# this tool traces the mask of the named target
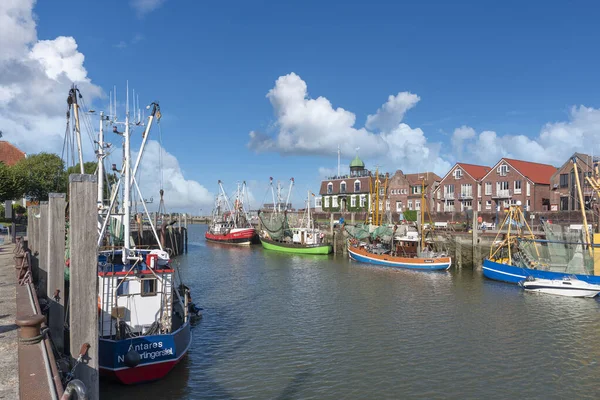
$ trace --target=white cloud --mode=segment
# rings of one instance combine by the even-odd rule
[[[490,164],[503,157],[507,157],[550,164],[559,166],[576,151],[591,154],[600,152],[600,137],[597,133],[600,129],[600,110],[583,106],[575,106],[570,109],[568,120],[558,122],[548,123],[542,127],[538,136],[533,138],[523,135],[500,135],[493,131],[484,131],[478,134],[471,128],[463,126],[453,132],[460,140],[462,151],[468,161]],[[461,136],[461,132],[473,132],[465,136]]]
[[[78,50],[76,41],[71,37],[60,36],[52,40],[38,40],[32,9],[35,1],[8,0],[0,2],[0,90],[0,128],[3,132],[4,138],[18,146],[28,153],[47,151],[61,153],[65,127],[66,100],[70,86],[76,82],[89,103],[102,94],[102,90],[91,82],[83,65],[84,57]]]
[[[166,0],[131,0],[130,3],[131,6],[135,11],[138,17],[142,17],[160,7]]]
[[[405,113],[420,101],[420,97],[409,92],[399,92],[396,96],[390,95],[387,102],[382,107],[378,109],[375,115],[368,115],[365,127],[373,130],[378,129],[381,131],[389,131],[394,129],[403,119]]]
[[[196,181],[185,178],[178,161],[176,157],[163,149],[157,141],[148,140],[144,154],[136,177],[143,195],[147,198],[154,197],[153,209],[157,209],[160,201],[160,184],[162,176],[165,206],[168,212],[190,210],[194,212],[201,208],[209,213],[213,203],[214,195]],[[162,149],[162,174],[158,161]],[[131,157],[135,160],[137,154],[133,153]]]
[[[283,153],[304,155],[306,154],[331,156],[340,145],[343,157],[354,157],[356,148],[360,147],[360,157],[377,159],[391,169],[401,167],[408,170],[415,169],[436,168],[436,172],[442,172],[451,165],[438,156],[439,145],[428,143],[421,129],[415,129],[401,122],[405,112],[419,102],[419,97],[406,91],[389,97],[387,102],[374,115],[370,115],[367,120],[368,128],[377,128],[381,132],[375,133],[366,128],[354,128],[356,118],[355,114],[342,108],[334,108],[328,99],[321,97],[314,99],[309,97],[306,83],[294,72],[276,79],[275,87],[268,92],[267,97],[273,106],[276,118],[275,126],[279,130],[274,137],[255,131],[250,132],[249,147],[257,151],[272,151]]]

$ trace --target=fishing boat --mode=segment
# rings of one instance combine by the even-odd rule
[[[347,244],[348,256],[353,260],[387,267],[435,271],[446,270],[450,268],[452,262],[451,257],[447,256],[446,252],[437,250],[432,237],[434,226],[430,224],[429,232],[425,231],[424,217],[426,213],[421,213],[420,225],[416,227],[412,224],[407,223],[398,225],[382,225],[382,216],[378,212],[380,202],[378,198],[380,190],[378,178],[371,186],[372,210],[368,225],[347,226],[346,230],[350,237]],[[427,207],[424,196],[425,190],[425,182],[423,178],[422,187],[422,197],[421,204]],[[427,240],[427,233],[431,234]]]
[[[570,297],[581,297],[592,298],[596,296],[600,293],[600,285],[591,284],[575,278],[566,277],[560,280],[556,279],[545,279],[528,277],[526,280],[521,282],[520,284],[526,291]]]
[[[153,121],[160,119],[160,109],[157,102],[148,106],[151,112],[146,123],[142,120],[139,108],[134,105],[132,118],[129,111],[129,89],[124,123],[116,120],[116,99],[109,115],[100,114],[100,127],[96,153],[98,157],[98,283],[98,332],[99,336],[98,361],[101,376],[114,378],[125,384],[134,384],[161,379],[187,354],[192,338],[190,322],[192,315],[198,311],[191,301],[190,290],[181,282],[177,282],[176,268],[158,236],[155,224],[150,216],[136,178]],[[108,179],[110,198],[105,201],[104,185],[105,181],[104,165],[105,151],[111,146],[104,142],[104,124],[112,124],[114,133],[123,139],[123,161],[120,170],[113,168],[118,179],[112,185]],[[157,245],[139,249],[131,236],[131,205],[137,198],[142,205]],[[75,87],[69,93],[68,104],[75,117],[77,140],[80,145],[78,91]],[[134,165],[131,158],[131,132],[137,127],[143,127],[142,140]],[[122,238],[111,230],[116,226],[123,232]],[[82,153],[79,145],[79,158],[83,173]],[[119,133],[118,126],[124,126],[124,131]],[[161,186],[161,204],[163,190]]]
[[[246,182],[238,186],[234,203],[232,208],[223,187],[221,180],[218,181],[220,192],[215,201],[215,207],[213,211],[212,220],[208,230],[205,234],[205,240],[212,242],[236,245],[250,245],[253,241],[256,235],[256,230],[250,223],[247,212],[244,206],[246,196]],[[223,211],[223,205],[226,205],[226,211]]]
[[[262,245],[264,249],[282,252],[300,254],[325,255],[332,253],[332,246],[325,242],[325,234],[314,226],[314,222],[311,216],[310,202],[312,193],[308,190],[305,212],[302,219],[293,224],[290,224],[287,206],[289,203],[289,197],[294,181],[292,177],[284,211],[277,210],[277,205],[281,205],[281,201],[275,202],[274,190],[272,190],[274,202],[273,212],[259,214],[263,228],[259,236]],[[278,200],[280,200],[280,190],[278,190]],[[273,187],[271,177],[271,189]]]
[[[595,262],[600,256],[600,234],[590,234],[586,216],[577,163],[575,156],[572,160],[580,207],[583,218],[583,224],[581,232],[565,232],[558,226],[545,222],[541,225],[546,235],[545,239],[537,238],[533,233],[522,211],[520,202],[509,207],[493,246],[490,250],[490,256],[483,261],[483,273],[485,277],[494,280],[517,284],[532,278],[553,281],[562,281],[566,279],[573,279],[595,285],[600,284],[600,262]],[[596,164],[594,177],[586,177],[597,193],[600,188],[598,177],[598,168]]]

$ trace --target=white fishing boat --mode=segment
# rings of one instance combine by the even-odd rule
[[[590,283],[577,279],[574,277],[566,277],[562,279],[545,279],[531,277],[521,283],[521,285],[526,291],[556,295],[570,297],[583,297],[592,298],[596,296],[600,293],[600,285]]]

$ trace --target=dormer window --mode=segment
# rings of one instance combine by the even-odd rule
[[[327,194],[332,194],[333,192],[333,183],[331,182],[329,182],[327,186]]]
[[[508,165],[504,164],[502,164],[502,165],[498,167],[497,171],[500,176],[506,176],[509,170],[509,169]]]
[[[340,185],[340,193],[346,193],[346,182],[341,182]]]
[[[459,168],[458,168],[454,171],[454,175],[455,179],[459,179],[461,178],[463,174],[461,169]]]
[[[356,180],[354,183],[354,192],[360,192],[361,188],[361,184],[359,180]]]

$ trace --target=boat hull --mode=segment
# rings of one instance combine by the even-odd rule
[[[540,279],[535,279],[532,281],[526,281],[522,283],[523,287],[526,291],[560,296],[573,297],[584,297],[591,298],[596,296],[600,291],[600,286],[596,285],[591,285],[586,282],[575,280],[561,280],[563,281]]]
[[[419,258],[397,257],[385,254],[381,255],[368,253],[364,248],[357,248],[352,246],[348,246],[348,253],[350,258],[357,261],[367,263],[388,267],[419,270],[448,270],[451,265],[451,257],[427,258]]]
[[[293,244],[283,243],[261,238],[260,240],[262,245],[264,249],[282,252],[298,254],[326,255],[332,253],[332,246],[328,244],[312,245],[308,245]]]
[[[575,274],[547,271],[532,269],[517,267],[511,265],[495,262],[488,259],[485,259],[483,263],[483,273],[486,278],[493,280],[516,284],[518,284],[530,277],[541,279],[558,280],[574,276],[578,279],[585,282],[593,284],[600,284],[600,276],[590,275]]]
[[[251,244],[256,233],[255,228],[242,228],[238,229],[231,229],[226,235],[220,234],[213,234],[209,232],[206,232],[205,237],[206,240],[211,242],[228,244],[235,245],[249,245]]]
[[[167,375],[180,360],[186,355],[191,343],[191,328],[188,322],[175,332],[168,334],[145,336],[120,340],[114,340],[99,338],[99,369],[102,376],[115,379],[124,384],[135,384],[153,381],[160,379]],[[138,352],[140,356],[140,363],[134,367],[128,367],[125,363],[125,356],[131,349]]]

